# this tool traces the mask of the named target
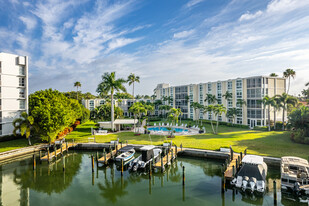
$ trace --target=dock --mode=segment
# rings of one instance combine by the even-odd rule
[[[63,143],[60,148],[55,151],[51,151],[51,152],[48,150],[47,154],[39,159],[42,161],[46,161],[50,162],[51,161],[55,158],[60,154],[62,155],[64,151],[68,151],[68,149],[75,146],[75,143]]]
[[[227,163],[226,169],[224,173],[224,178],[227,180],[232,180],[235,176],[238,170],[241,163],[243,156],[241,152],[241,154],[235,153],[233,152],[232,148],[229,149],[231,150],[230,161],[228,165]]]
[[[181,147],[181,149],[176,146],[174,148],[170,148],[168,153],[164,156],[163,157],[161,156],[158,162],[157,162],[153,165],[153,169],[162,169],[160,170],[164,171],[166,166],[170,165],[172,161],[173,162],[176,158],[178,153],[184,151]]]
[[[103,155],[102,157],[98,159],[98,163],[105,164],[106,164],[110,161],[115,157],[116,157],[118,151],[126,145],[121,144],[117,144],[116,146],[115,144],[113,150],[111,146],[110,149],[110,150],[107,154],[106,152],[104,153],[103,151]]]

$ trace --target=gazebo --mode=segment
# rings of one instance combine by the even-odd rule
[[[121,130],[121,126],[124,125],[132,125],[137,123],[139,121],[136,119],[116,119],[114,122],[114,127],[117,131]],[[100,127],[100,128],[111,129],[111,121],[105,121],[103,122],[98,122],[98,123]]]

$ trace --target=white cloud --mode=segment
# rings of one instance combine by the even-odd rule
[[[118,39],[113,39],[110,43],[109,41],[108,47],[108,51],[110,51],[118,48],[123,47],[127,45],[135,42],[140,40],[142,38],[133,38],[135,39],[131,38],[132,39],[128,38],[116,38]]]
[[[273,0],[268,4],[267,8],[267,12],[276,12],[283,13],[287,12],[301,8],[302,8],[309,5],[309,1],[303,0]]]
[[[25,16],[20,16],[19,18],[26,26],[28,30],[32,30],[37,24],[37,23],[36,19],[31,17]]]
[[[257,13],[252,14],[248,12],[242,15],[239,19],[239,21],[249,20],[254,19],[262,15],[263,13],[263,12],[259,10],[260,11],[255,12]]]
[[[176,39],[181,38],[185,38],[190,36],[195,32],[192,28],[192,30],[190,30],[179,32],[174,34],[173,37]]]
[[[190,8],[204,1],[205,0],[189,0],[186,5],[187,8]]]

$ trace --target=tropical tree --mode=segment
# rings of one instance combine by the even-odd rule
[[[78,81],[74,83],[74,87],[76,87],[77,89],[77,100],[78,98],[78,89],[80,86],[81,88],[81,83]]]
[[[140,83],[140,77],[135,75],[136,74],[131,73],[128,77],[127,81],[130,87],[131,84],[133,87],[133,100],[135,96],[134,95],[134,84],[135,82]]]
[[[214,109],[214,105],[207,105],[209,106],[204,106],[204,108],[203,112],[207,112],[206,111],[211,114],[211,119],[210,119],[212,131],[213,131],[213,134],[215,134],[215,132],[213,124],[213,114],[215,107]]]
[[[129,108],[129,112],[133,113],[136,118],[137,115],[138,119],[138,121],[139,123],[142,115],[143,114],[147,114],[147,110],[144,105],[145,104],[143,104],[140,102],[136,102]],[[134,121],[134,131],[136,131],[136,125]]]
[[[280,106],[280,101],[276,96],[272,97],[273,101],[273,102],[271,106],[273,107],[274,115],[274,130],[276,130],[276,122],[277,112],[280,111],[281,105]]]
[[[302,105],[301,107],[297,108],[296,108],[289,114],[288,118],[289,122],[294,129],[294,132],[292,133],[293,137],[293,140],[300,143],[305,143],[309,144],[308,140],[309,140],[308,135],[309,137],[309,108],[305,106]],[[305,137],[307,137],[307,140],[305,140]]]
[[[229,108],[226,113],[226,116],[233,119],[233,124],[235,124],[237,115],[238,115],[238,111],[237,108]]]
[[[209,103],[207,104],[213,104],[217,102],[218,100],[215,95],[211,94],[206,94],[206,97],[204,101],[207,102]]]
[[[164,114],[164,117],[166,117],[166,111],[170,110],[172,107],[169,105],[160,105],[159,108],[159,110],[163,110]]]
[[[272,73],[268,76],[273,77],[277,77],[279,76],[275,73]]]
[[[151,94],[151,99],[154,100],[155,100],[156,96],[154,93],[152,96]]]
[[[297,98],[291,96],[286,93],[281,94],[283,95],[276,95],[276,97],[278,100],[283,111],[282,122],[282,130],[284,130],[285,116],[285,111],[287,111],[288,107],[288,106],[292,105],[290,106],[294,106],[296,105],[298,100],[297,99]]]
[[[216,131],[215,135],[216,134],[218,134],[219,117],[220,116],[222,115],[222,113],[226,113],[226,108],[221,104],[216,104],[218,105],[214,105],[214,110],[213,108],[214,113],[217,118]]]
[[[237,99],[236,104],[237,107],[242,108],[242,106],[247,104],[247,102],[243,99]]]
[[[111,95],[111,128],[113,132],[114,130],[114,92],[117,91],[119,92],[120,91],[126,92],[126,89],[123,84],[127,81],[121,78],[117,79],[116,78],[115,72],[113,72],[109,73],[107,72],[102,75],[102,82],[100,83],[99,84],[96,91],[101,95],[107,94],[110,93]]]
[[[267,94],[262,100],[259,101],[266,107],[268,107],[267,111],[268,113],[268,131],[272,130],[271,129],[270,122],[270,113],[271,107],[274,103],[274,99],[269,97]]]
[[[292,69],[286,69],[283,73],[283,75],[284,77],[289,79],[287,94],[289,93],[290,85],[290,81],[291,77],[294,79],[296,75],[296,72]]]
[[[180,108],[176,109],[177,108],[171,108],[169,111],[169,116],[173,121],[174,124],[179,122],[178,121],[179,116],[181,116],[183,114]]]
[[[104,104],[99,106],[94,109],[94,119],[98,120],[102,120],[109,121],[111,120],[111,103],[106,103]],[[117,119],[123,117],[123,112],[122,108],[114,106],[114,115],[115,119]]]
[[[221,96],[223,97],[227,100],[232,99],[233,98],[233,94],[231,92],[227,91]]]
[[[198,110],[202,108],[202,105],[197,102],[193,102],[190,104],[190,108],[191,106],[194,110],[195,115],[196,119],[196,121],[199,121],[199,115],[197,113]]]
[[[148,119],[149,121],[149,116],[151,112],[154,112],[155,108],[154,104],[150,103],[146,103],[144,106],[147,111]]]
[[[17,131],[20,131],[20,133],[23,137],[25,135],[28,140],[29,145],[31,145],[30,134],[31,136],[31,130],[33,129],[37,130],[37,126],[34,121],[34,119],[31,115],[30,117],[26,112],[22,112],[24,113],[21,113],[21,117],[19,118],[14,119],[13,123],[12,123],[14,127],[13,133],[16,137],[17,133]]]

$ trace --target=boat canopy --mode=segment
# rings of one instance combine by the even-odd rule
[[[302,158],[290,156],[284,156],[286,157],[282,157],[281,160],[281,164],[294,165],[301,165],[299,166],[309,167],[308,161]]]
[[[141,151],[146,150],[150,150],[155,148],[155,146],[151,145],[146,145],[148,146],[144,146],[140,148]]]
[[[264,164],[258,164],[260,165],[252,164],[244,164],[241,168],[237,175],[242,177],[247,176],[250,178],[251,177],[255,177],[258,181],[263,180],[267,179],[266,178],[267,171],[265,167],[264,169]]]
[[[261,165],[262,165],[264,161],[263,162],[263,157],[255,155],[245,155],[243,159],[242,158],[242,163],[248,164]]]

